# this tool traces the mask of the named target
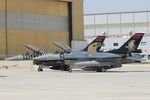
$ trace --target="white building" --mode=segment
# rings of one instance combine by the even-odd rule
[[[119,48],[124,42],[128,40],[130,36],[129,32],[136,33],[146,33],[146,34],[141,43],[139,47],[139,49],[140,47],[143,51],[142,55],[145,56],[146,59],[150,59],[150,11],[138,11],[134,12],[120,12],[108,13],[90,14],[85,14],[84,19],[84,27],[85,39],[89,41],[95,36],[101,35],[105,32],[110,37],[106,39],[104,43],[105,45],[101,48],[106,50],[115,49]]]

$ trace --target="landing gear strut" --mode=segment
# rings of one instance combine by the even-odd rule
[[[101,72],[106,72],[106,68],[101,68]]]
[[[38,72],[42,72],[44,70],[40,67],[43,67],[40,65],[38,69]]]
[[[42,72],[43,70],[44,69],[38,68],[38,72]]]

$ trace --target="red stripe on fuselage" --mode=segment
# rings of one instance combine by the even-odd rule
[[[96,39],[105,39],[107,37],[96,37]]]
[[[135,34],[132,36],[144,36],[144,34]]]

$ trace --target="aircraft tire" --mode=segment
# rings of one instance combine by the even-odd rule
[[[68,69],[68,72],[71,73],[72,71],[72,69]]]
[[[96,71],[98,72],[106,72],[106,68],[102,68],[98,70]]]
[[[38,72],[42,72],[44,70],[39,68],[38,71]]]
[[[106,72],[106,68],[101,68],[101,72]]]

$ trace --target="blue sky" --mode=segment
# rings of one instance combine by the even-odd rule
[[[150,10],[150,0],[84,0],[84,12],[85,14],[92,13],[96,13],[109,12],[113,12],[128,11],[133,11],[146,10]]]

